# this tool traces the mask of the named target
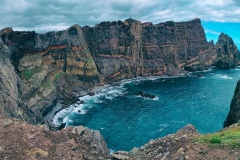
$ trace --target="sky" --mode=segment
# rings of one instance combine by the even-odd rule
[[[131,18],[145,22],[152,22],[155,24],[171,20],[176,22],[183,21],[188,21],[195,18],[200,18],[202,22],[208,40],[212,39],[216,42],[219,34],[223,32],[231,36],[240,49],[240,0],[1,0],[0,7],[0,17],[1,21],[0,25],[0,29],[8,27],[11,27],[15,30],[35,31],[38,33],[43,33],[49,31],[54,31],[63,30],[75,24],[82,26],[88,25],[93,26],[103,21],[115,21],[120,20],[124,21],[126,19]]]

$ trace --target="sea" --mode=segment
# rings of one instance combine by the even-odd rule
[[[240,78],[240,67],[236,67],[235,69],[225,70],[214,68],[201,72],[189,73],[183,76],[169,77],[161,77],[139,78],[127,80],[120,82],[118,86],[113,86],[103,89],[93,96],[86,96],[78,98],[86,103],[84,104],[73,104],[66,109],[60,110],[54,117],[52,122],[56,125],[60,125],[63,121],[68,126],[77,126],[82,125],[86,127],[100,131],[111,151],[122,150],[128,151],[136,147],[142,146],[152,139],[160,138],[168,134],[172,134],[188,124],[194,125],[201,134],[215,132],[223,128],[223,124],[229,111],[231,102],[237,82]],[[153,99],[147,98],[133,94],[140,91],[149,94],[157,96]]]

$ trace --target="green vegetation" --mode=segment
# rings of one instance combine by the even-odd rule
[[[91,57],[88,57],[87,62],[88,63],[92,64],[93,61]]]
[[[43,87],[50,89],[52,88],[52,83],[50,81],[46,81],[42,83],[41,82],[40,88],[44,88]]]
[[[23,79],[27,79],[27,80],[32,78],[34,74],[38,73],[42,71],[42,67],[40,66],[41,67],[36,67],[32,69],[30,69],[22,70],[24,71],[20,73],[20,77]]]
[[[206,143],[211,147],[227,147],[236,148],[240,148],[240,126],[235,126],[237,127],[228,128],[216,133],[211,134],[207,134],[200,137],[201,138],[196,139],[197,142]]]
[[[66,73],[62,71],[58,73],[55,75],[55,80],[58,81],[60,77],[64,74]]]

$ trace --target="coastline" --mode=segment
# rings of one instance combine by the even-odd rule
[[[61,106],[63,106],[62,104],[62,100],[58,100],[57,104],[55,104],[57,105],[53,107],[53,109],[44,116],[43,117],[44,119],[49,121],[52,122],[55,115],[63,109],[66,109]],[[91,90],[89,91],[94,92],[94,94],[97,94],[102,90],[111,86],[110,84],[105,84],[101,86],[96,86],[91,89]],[[78,96],[78,98],[83,97],[89,94],[86,91],[85,95]],[[72,105],[70,105],[66,108],[68,108]]]
[[[50,123],[53,119],[53,118],[57,112],[58,112],[63,109],[61,102],[63,101],[58,100],[57,104],[55,104],[57,105],[53,107],[53,109],[44,116],[43,117],[44,119],[50,121]]]
[[[96,86],[95,86],[91,89],[89,91],[94,93],[94,95],[98,94],[103,90],[110,87],[117,86],[122,85],[120,84],[128,83],[132,81],[143,80],[157,79],[162,78],[170,78],[185,77],[190,76],[188,75],[192,73],[205,72],[210,71],[210,70],[215,67],[213,66],[206,70],[191,72],[185,71],[178,73],[179,74],[168,76],[170,75],[152,76],[142,77],[140,76],[128,79],[121,80],[116,82],[114,82],[111,84],[107,84]],[[53,106],[53,110],[46,114],[43,118],[51,122],[53,122],[54,116],[63,109],[67,109],[65,108],[63,108],[61,103],[62,101],[63,100],[58,100],[57,104],[54,108]],[[86,92],[85,95],[78,96],[79,100],[82,97],[89,95],[90,94]],[[66,108],[68,108],[72,105],[70,105]]]
[[[91,89],[91,91],[95,93],[96,94],[97,94],[102,90],[111,86],[110,84],[105,84],[101,86],[96,86]]]

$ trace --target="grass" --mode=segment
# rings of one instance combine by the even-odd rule
[[[50,81],[46,81],[42,83],[41,82],[40,88],[44,88],[42,87],[46,88],[45,87],[49,89],[53,88],[52,87],[52,83]]]
[[[55,80],[58,81],[60,77],[64,74],[66,73],[62,71],[58,73],[55,75]]]
[[[214,147],[228,147],[226,146],[233,148],[240,148],[240,126],[236,126],[238,127],[228,128],[226,129],[216,133],[211,134],[207,134],[200,137],[201,138],[196,139],[196,141],[203,143],[207,143],[209,146]]]
[[[42,67],[36,67],[32,69],[30,69],[22,70],[24,71],[20,73],[20,77],[23,79],[27,79],[27,80],[32,78],[34,74],[38,73],[42,71]]]
[[[87,63],[92,64],[93,61],[91,57],[88,57],[87,62]]]

